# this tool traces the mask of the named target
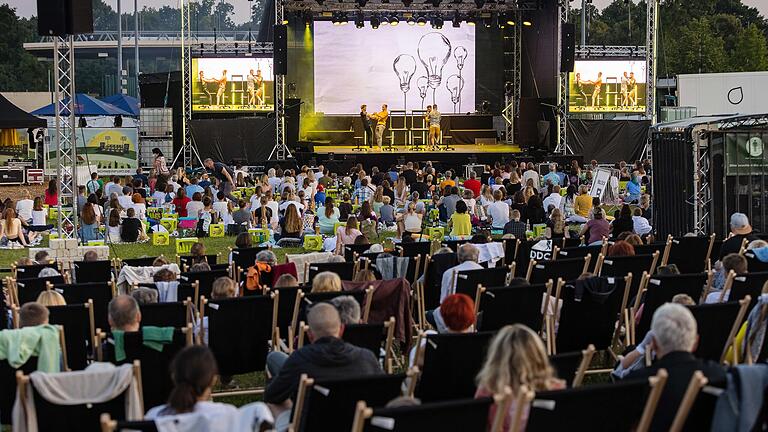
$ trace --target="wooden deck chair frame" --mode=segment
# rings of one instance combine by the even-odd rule
[[[605,260],[608,256],[601,253],[598,257],[594,271],[594,275],[601,276],[602,268],[604,264]],[[658,250],[652,254],[653,258],[652,263],[648,271],[649,274],[654,274],[658,261],[660,254]]]
[[[630,271],[624,278],[625,289],[621,304],[619,321],[614,334],[611,345],[613,347],[617,346],[620,336],[621,327],[624,326],[625,330],[625,342],[627,342],[629,337],[629,329],[630,323],[626,312],[627,310],[628,297],[633,278],[633,275]]]
[[[271,341],[270,341],[272,350],[278,350],[280,340],[279,337],[279,332],[277,329],[277,320],[279,296],[279,291],[271,291],[273,292],[266,291],[264,295],[269,295],[273,302],[273,313],[271,326]],[[204,315],[205,305],[210,301],[203,296],[201,298],[201,303],[199,312],[200,330],[197,336],[197,344],[201,345],[205,345],[203,339],[203,335],[205,331],[205,323],[203,319]]]
[[[368,323],[372,302],[374,290],[373,286],[369,286],[365,291],[365,298],[363,307],[362,312],[361,323]]]
[[[507,385],[502,393],[493,396],[494,402],[497,406],[501,406],[505,409],[497,409],[492,421],[489,431],[494,432],[501,432],[503,429],[504,419],[509,409],[513,395],[511,390]],[[352,432],[363,432],[366,420],[373,416],[373,409],[367,406],[364,401],[358,401],[352,427]]]
[[[514,251],[512,257],[509,258],[513,263],[516,258],[519,250],[519,249],[521,241],[520,240],[515,238],[510,238],[512,239],[503,239],[502,242],[502,247],[505,252],[506,250],[506,243],[510,241],[515,242],[515,246]]]
[[[571,387],[578,387],[582,385],[583,379],[595,353],[595,347],[593,344],[589,344],[586,350],[582,350],[582,358],[578,367],[572,383],[571,382]]]
[[[730,347],[733,347],[733,364],[739,364],[739,350],[735,342],[735,338],[747,313],[747,309],[751,301],[751,296],[747,295],[739,301],[740,307],[732,326],[722,351],[720,359],[721,364],[725,363],[727,352]]]
[[[689,384],[669,430],[671,432],[680,432],[683,428],[697,397],[703,387],[707,385],[708,380],[701,371],[695,371],[689,382]]]
[[[725,294],[729,292],[734,280],[737,275],[733,270],[730,270],[726,277],[726,279],[718,299],[718,304],[724,302]],[[703,297],[706,298],[706,295]]]
[[[288,334],[286,340],[287,343],[284,343],[280,334],[280,330],[279,326],[275,325],[275,338],[278,344],[273,349],[281,351],[289,354],[294,351],[294,339],[297,332],[297,323],[300,310],[301,302],[304,297],[304,291],[298,288],[292,310],[292,315],[291,322],[287,329]]]
[[[538,263],[538,260],[530,259],[528,267],[526,273],[525,279],[529,282],[532,275],[533,270]],[[591,254],[587,254],[584,258],[584,264],[581,274],[585,273],[588,271],[591,260]],[[555,261],[554,259],[550,261]]]

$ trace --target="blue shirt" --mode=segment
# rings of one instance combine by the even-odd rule
[[[629,181],[626,186],[628,195],[636,199],[640,197],[641,191],[641,187],[639,183],[636,183],[632,181]]]
[[[195,192],[199,192],[202,194],[205,190],[200,186],[196,184],[193,185],[189,185],[185,187],[185,191],[187,196],[191,199]]]
[[[548,180],[552,185],[559,185],[561,181],[561,179],[559,175],[555,172],[550,172],[544,176],[545,185]]]

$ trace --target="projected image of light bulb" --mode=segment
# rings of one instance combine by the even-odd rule
[[[401,54],[393,61],[393,69],[397,76],[398,76],[400,88],[404,96],[404,103],[403,110],[407,109],[406,105],[407,101],[407,93],[410,89],[410,81],[416,70],[416,62],[412,55],[405,54]]]
[[[428,79],[426,76],[422,76],[417,79],[416,84],[417,87],[419,91],[419,94],[422,100],[421,107],[423,109],[424,100],[427,94],[428,83]]]
[[[456,59],[457,63],[457,67],[460,71],[463,69],[465,61],[467,57],[468,53],[466,49],[462,46],[457,46],[455,50],[454,51],[454,58]]]
[[[443,69],[451,54],[451,44],[449,40],[439,32],[431,32],[421,37],[418,46],[418,55],[420,60],[427,72],[428,86],[433,89],[437,89],[441,82]]]
[[[455,74],[448,77],[446,81],[446,87],[450,94],[452,103],[454,104],[454,114],[456,111],[456,104],[459,102],[461,93],[463,89],[464,83],[464,79]]]

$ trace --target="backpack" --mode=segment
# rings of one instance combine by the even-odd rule
[[[247,271],[245,288],[249,291],[259,291],[265,289],[261,282],[261,272],[271,272],[271,268],[268,264],[262,263],[257,263],[253,266],[249,267]]]

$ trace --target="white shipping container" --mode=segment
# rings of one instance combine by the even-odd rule
[[[678,76],[677,85],[679,99],[678,106],[695,107],[698,115],[737,114],[768,114],[768,71],[756,72],[715,73],[709,74],[684,74]]]

